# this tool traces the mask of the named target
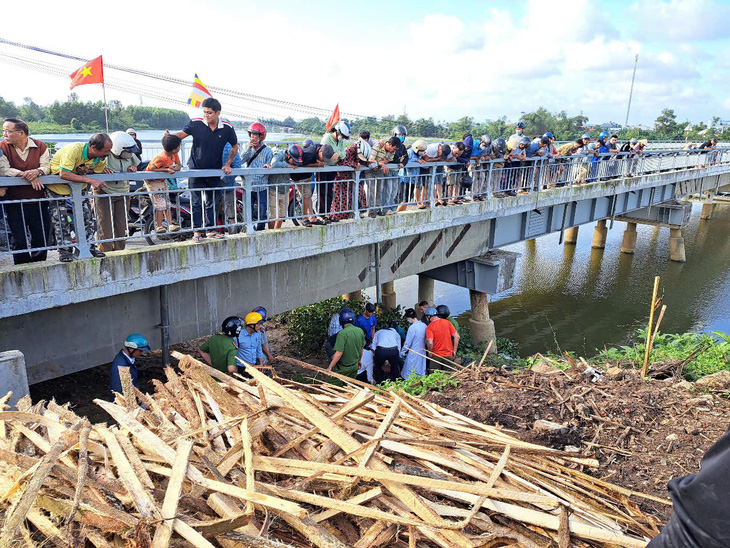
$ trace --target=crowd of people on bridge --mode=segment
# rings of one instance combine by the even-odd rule
[[[558,147],[551,132],[529,138],[524,122],[517,122],[514,134],[507,139],[466,134],[456,143],[425,142],[422,138],[406,145],[407,129],[402,124],[393,128],[390,138],[377,140],[364,130],[354,137],[346,121],[336,122],[317,143],[309,139],[277,151],[266,144],[267,130],[263,123],[252,123],[247,130],[249,141],[241,152],[235,128],[221,117],[221,103],[212,97],[202,103],[202,117],[191,120],[180,132],[164,131],[161,153],[148,162],[142,162],[141,145],[134,130],[95,134],[86,142],[66,144],[52,155],[43,141],[30,137],[28,125],[18,118],[5,119],[0,144],[0,176],[22,177],[28,184],[0,189],[0,217],[6,217],[6,235],[16,264],[46,260],[48,249],[58,249],[60,262],[72,262],[77,252],[71,184],[81,186],[83,232],[93,257],[124,249],[130,230],[130,182],[125,180],[105,182],[89,175],[132,172],[142,169],[161,173],[163,178],[144,181],[154,209],[154,234],[177,233],[182,223],[181,212],[172,210],[171,203],[179,193],[174,174],[182,168],[179,153],[184,139],[192,136],[192,146],[187,164],[190,169],[223,171],[189,178],[192,237],[195,242],[221,238],[243,220],[243,204],[232,187],[242,188],[231,170],[240,167],[258,169],[250,174],[251,212],[257,230],[280,228],[286,218],[294,218],[305,227],[328,224],[354,217],[356,210],[369,217],[392,215],[410,206],[420,209],[453,205],[469,200],[480,201],[490,195],[501,197],[534,191],[539,183],[548,189],[566,184],[566,173],[572,157],[582,158],[570,175],[571,184],[591,183],[596,177],[598,162],[623,153],[628,159],[642,154],[648,141],[633,139],[620,145],[617,136],[602,132],[594,142],[589,134]],[[63,182],[43,183],[42,176],[56,174]],[[699,145],[700,150],[717,146],[716,138]],[[305,168],[333,167],[315,174]],[[620,176],[617,166],[608,170],[609,175]],[[279,168],[288,168],[288,172],[267,172]],[[398,173],[390,173],[394,164]]]

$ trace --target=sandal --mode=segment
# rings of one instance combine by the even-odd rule
[[[224,237],[224,235],[217,231],[211,231],[206,234],[206,237],[214,239],[219,239]]]
[[[311,225],[314,226],[323,226],[326,224],[323,220],[319,219],[314,220],[316,221],[310,221]]]
[[[74,261],[74,258],[72,254],[68,253],[62,253],[64,254],[59,254],[59,261],[65,263],[69,263]]]
[[[205,238],[206,237],[200,234],[195,234],[192,239],[193,242],[202,242]]]
[[[312,225],[312,223],[308,220],[304,220],[301,222],[302,226],[307,227],[311,227]]]

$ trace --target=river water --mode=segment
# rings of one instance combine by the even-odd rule
[[[620,250],[625,224],[617,221],[609,232],[605,250],[591,249],[593,225],[581,225],[577,245],[558,244],[559,234],[554,234],[504,248],[519,253],[514,289],[491,297],[490,314],[495,323],[497,336],[518,340],[522,355],[559,349],[573,351],[585,356],[593,356],[596,349],[631,342],[637,329],[647,325],[654,276],[661,275],[660,294],[668,308],[660,330],[669,333],[717,330],[730,333],[730,208],[716,207],[712,220],[700,220],[700,205],[695,203],[689,225],[684,230],[687,263],[670,262],[668,249],[669,229],[639,225],[635,255],[622,254]],[[470,314],[469,293],[467,289],[440,282],[435,282],[435,304],[447,304],[461,325],[466,325]],[[398,304],[411,308],[417,300],[417,276],[395,281]],[[374,287],[365,292],[374,299]]]

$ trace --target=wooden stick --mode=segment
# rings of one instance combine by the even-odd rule
[[[251,492],[255,492],[255,479],[253,461],[252,445],[248,427],[248,419],[244,419],[241,425],[242,444],[244,461],[244,466],[246,477],[246,489]],[[246,505],[245,513],[251,516],[254,512],[254,504],[247,500]]]
[[[659,276],[656,276],[654,282],[651,304],[649,323],[647,329],[645,355],[641,374],[642,378],[646,376],[648,368],[648,363],[649,359],[651,338],[655,308],[655,304],[657,296],[660,278]]]
[[[662,307],[654,329],[653,334],[651,340],[649,352],[653,348],[653,344],[656,337],[658,333],[659,329],[661,323],[667,307],[666,305],[662,305]]]
[[[180,441],[165,495],[162,508],[160,513],[163,520],[155,532],[152,544],[152,548],[167,548],[174,526],[175,517],[188,463],[189,456],[193,446],[193,441],[186,439]]]

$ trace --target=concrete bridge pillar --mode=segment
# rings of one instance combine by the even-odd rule
[[[682,229],[678,228],[670,228],[670,236],[669,240],[670,254],[670,260],[677,262],[686,262],[685,248],[682,233]]]
[[[637,224],[632,222],[628,222],[624,234],[621,249],[621,253],[633,254],[635,250],[635,247],[637,239],[637,229],[636,231]]]
[[[418,302],[427,301],[430,305],[434,305],[434,279],[420,274],[418,276]]]
[[[385,310],[389,309],[393,309],[397,306],[396,299],[396,294],[394,290],[394,282],[392,281],[381,284],[381,288],[382,308]]]
[[[565,244],[570,244],[575,245],[577,242],[579,228],[577,225],[576,227],[572,227],[565,230],[564,241]]]
[[[356,290],[358,291],[351,292],[344,295],[341,297],[346,301],[350,301],[361,300],[362,296],[361,290]]]
[[[606,241],[608,228],[605,219],[597,222],[594,230],[592,243],[592,247],[598,249],[604,249]]]
[[[703,204],[701,212],[701,219],[704,220],[710,220],[712,217],[713,212],[714,214],[715,204],[705,203],[707,204]]]
[[[492,343],[490,353],[496,353],[496,338],[494,322],[489,318],[488,301],[488,296],[486,293],[474,290],[470,290],[470,297],[472,316],[469,321],[471,336],[474,343],[483,343],[488,344],[490,340]]]

